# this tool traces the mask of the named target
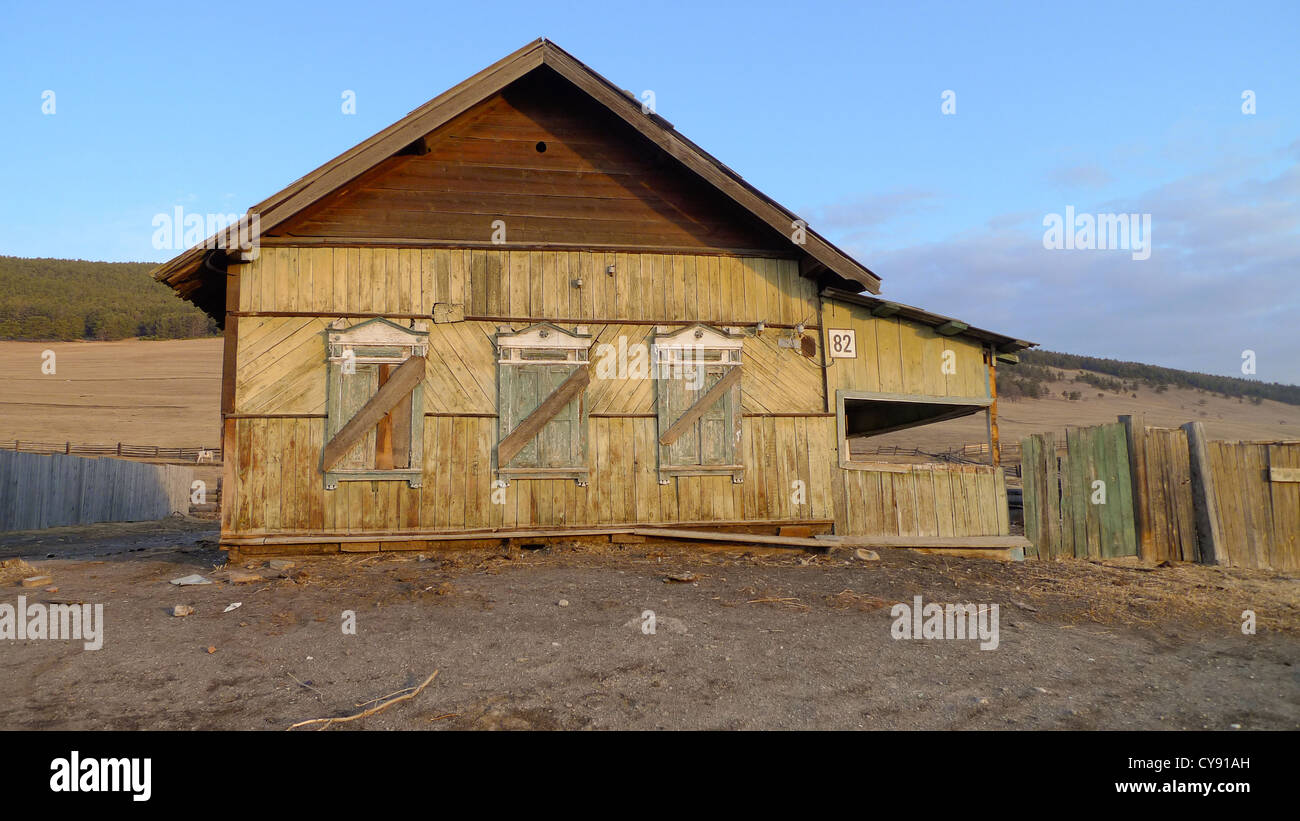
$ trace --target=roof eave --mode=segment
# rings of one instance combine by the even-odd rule
[[[935,327],[954,322],[965,323],[952,317],[940,315],[894,301],[866,295],[853,293],[833,288],[826,288],[821,291],[821,296],[831,300],[872,308],[884,305],[894,306],[897,310],[892,315],[901,317]],[[971,337],[994,346],[997,353],[1011,353],[1033,347],[1037,347],[1038,343],[1023,340],[972,326],[968,326],[954,335]]]

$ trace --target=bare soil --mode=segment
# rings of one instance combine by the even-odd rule
[[[822,555],[758,548],[644,544],[552,547],[541,550],[349,555],[293,559],[294,567],[276,571],[261,561],[226,568],[211,521],[178,518],[162,523],[65,528],[0,537],[0,558],[22,557],[53,579],[57,593],[0,581],[0,601],[103,602],[106,622],[104,649],[87,652],[78,641],[0,641],[0,729],[283,729],[303,719],[352,715],[438,671],[439,676],[420,696],[358,721],[328,729],[922,729],[1007,728],[1165,729],[1298,729],[1300,721],[1300,580],[1273,573],[1184,565],[1156,568],[1080,561],[1004,563],[881,550],[881,561],[864,561],[841,549]],[[986,651],[970,640],[893,640],[889,606],[919,594],[927,602],[997,603],[1000,611],[1000,646]],[[194,572],[216,583],[185,588],[168,583]],[[1258,634],[1242,634],[1241,612],[1256,611]],[[355,612],[357,635],[343,634],[344,610]],[[647,609],[657,616],[653,635],[640,629]],[[177,603],[196,609],[186,618],[169,614]]]

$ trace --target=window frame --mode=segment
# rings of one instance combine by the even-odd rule
[[[659,484],[668,484],[673,476],[713,475],[730,475],[734,484],[742,483],[746,471],[743,434],[743,361],[744,335],[736,328],[719,328],[703,323],[695,323],[674,329],[665,325],[656,326],[651,345],[651,372],[655,380],[657,465]],[[739,376],[720,401],[728,403],[730,419],[724,419],[724,447],[729,451],[730,461],[724,464],[703,464],[703,444],[701,443],[701,462],[675,463],[672,457],[673,444],[664,445],[661,438],[677,420],[670,418],[666,400],[669,382],[683,378],[678,375],[683,367],[722,367],[729,373],[732,368],[738,369]],[[699,355],[708,352],[720,355],[717,362],[704,359]],[[708,390],[702,388],[697,395],[697,401]],[[699,419],[693,424],[700,425],[703,420]]]
[[[519,376],[527,367],[570,365],[569,376],[580,369],[590,367],[590,348],[594,341],[586,326],[576,326],[572,332],[549,322],[540,322],[517,331],[511,326],[499,326],[495,341],[496,356],[497,410],[497,438],[492,450],[493,472],[497,480],[507,485],[513,479],[572,479],[580,486],[586,486],[590,476],[588,437],[589,411],[585,386],[568,404],[577,403],[577,420],[566,420],[576,427],[577,441],[572,444],[578,455],[567,464],[503,467],[499,462],[499,447],[506,439],[532,412],[526,413],[514,420],[510,402],[520,383]],[[538,444],[547,427],[562,421],[552,418],[546,422],[529,444]],[[528,358],[528,354],[549,354],[551,358]],[[534,410],[546,399],[542,398]]]
[[[404,328],[390,319],[375,317],[346,327],[342,318],[334,320],[326,331],[326,354],[327,372],[325,433],[323,441],[327,443],[350,421],[351,415],[344,419],[343,400],[350,378],[359,375],[361,367],[399,366],[411,357],[428,355],[428,329]],[[406,481],[411,488],[421,488],[424,470],[423,459],[423,408],[424,380],[422,379],[411,391],[409,459],[407,468],[342,470],[336,467],[323,471],[325,490],[335,490],[343,481]],[[354,369],[352,373],[344,372],[350,360]]]

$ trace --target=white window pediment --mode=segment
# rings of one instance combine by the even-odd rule
[[[412,356],[423,356],[428,352],[427,330],[407,328],[385,318],[374,318],[346,328],[342,326],[342,320],[336,320],[328,330],[328,358],[332,363],[350,359],[358,364],[391,364],[400,363]]]

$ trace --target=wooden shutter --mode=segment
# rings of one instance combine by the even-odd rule
[[[685,335],[697,342],[683,361],[678,351],[664,344],[656,354],[656,376],[660,482],[667,481],[668,476],[704,473],[731,473],[735,482],[743,479],[743,460],[741,450],[741,381],[740,347],[734,336],[702,325],[661,337],[668,340],[679,340]],[[665,365],[682,361],[681,367]]]
[[[380,317],[347,328],[340,319],[328,331],[325,444],[320,467],[324,473],[326,489],[335,489],[339,481],[370,480],[405,480],[413,487],[421,487],[423,471],[423,386],[428,332],[403,327]]]
[[[497,451],[497,473],[504,477],[572,478],[584,483],[588,473],[586,454],[587,411],[584,392],[589,379],[587,355],[590,339],[583,328],[572,334],[549,323],[541,323],[523,331],[498,333],[498,390],[499,436]]]

